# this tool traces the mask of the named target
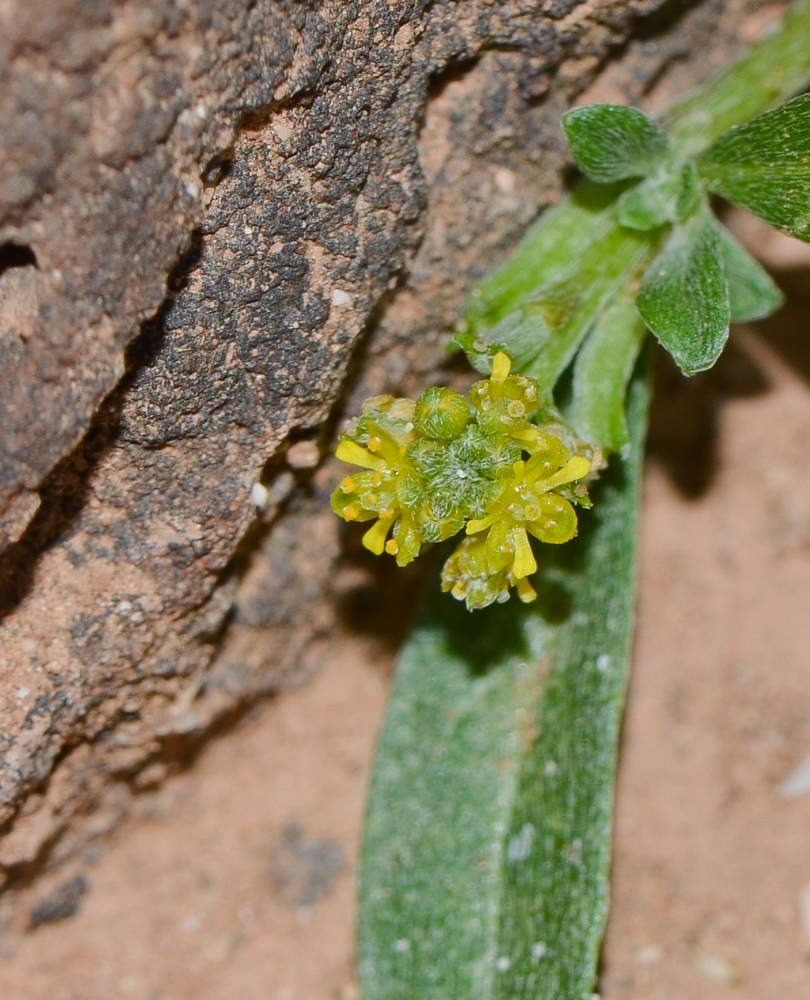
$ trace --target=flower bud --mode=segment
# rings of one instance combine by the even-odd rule
[[[460,435],[469,422],[471,415],[470,407],[466,399],[460,394],[448,388],[432,387],[424,392],[417,402],[414,417],[414,424],[418,432],[431,439],[443,441],[452,440]]]

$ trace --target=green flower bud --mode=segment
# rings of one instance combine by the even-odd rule
[[[414,417],[414,424],[418,433],[435,440],[444,441],[452,440],[461,434],[471,419],[470,405],[462,395],[448,388],[432,387],[424,392],[417,402]]]

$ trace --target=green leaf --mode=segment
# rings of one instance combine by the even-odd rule
[[[642,377],[633,388],[630,415],[634,444],[630,461],[615,466],[600,483],[596,505],[576,541],[560,548],[547,546],[541,558],[540,599],[532,606],[513,601],[471,614],[449,598],[430,593],[428,607],[401,656],[374,768],[363,850],[359,910],[359,967],[364,1000],[577,1000],[590,996],[607,906],[611,807],[616,750],[632,632],[640,458],[647,385]]]
[[[609,452],[623,452],[629,441],[625,409],[626,392],[646,331],[646,327],[635,306],[634,296],[625,291],[604,314],[588,337],[577,356],[574,369],[572,404],[564,416],[581,438]]]
[[[466,317],[465,331],[456,338],[474,359],[473,342],[480,333],[496,325],[540,287],[560,279],[587,248],[615,227],[614,202],[618,187],[594,185],[586,181],[578,184],[572,194],[547,211],[529,230],[505,263],[484,280],[471,295]]]
[[[599,183],[611,183],[633,177],[644,176],[654,171],[666,157],[670,141],[659,126],[640,110],[622,105],[596,104],[570,110],[562,116],[562,123],[576,163],[587,177]]]
[[[620,196],[617,203],[618,220],[621,226],[642,231],[650,230],[665,224],[684,221],[694,213],[700,205],[701,187],[694,164],[690,162],[682,165],[666,165],[654,174]]]
[[[732,235],[725,227],[719,226],[722,251],[729,291],[731,322],[748,322],[763,319],[775,312],[784,303],[784,296],[770,276],[759,263]]]
[[[675,221],[679,194],[681,189],[680,176],[669,170],[662,170],[643,181],[620,197],[617,204],[618,222],[624,227],[642,231],[647,231]]]
[[[804,95],[728,131],[699,157],[698,168],[709,189],[746,208],[778,228],[805,241],[810,241],[810,95]]]
[[[638,270],[651,259],[658,246],[658,236],[653,233],[643,233],[614,226],[606,235],[586,248],[578,259],[570,263],[568,273],[535,291],[529,300],[494,327],[479,336],[489,353],[504,349],[512,356],[516,369],[537,379],[543,390],[550,391],[575,354],[582,341],[626,282],[629,274]]]
[[[685,222],[695,214],[701,206],[704,196],[703,186],[698,173],[696,165],[692,160],[682,165],[681,174],[681,185],[675,209],[674,221]]]
[[[712,367],[727,341],[730,318],[729,295],[724,270],[722,248],[717,224],[707,209],[703,209],[689,221],[674,228],[662,252],[652,263],[645,273],[636,304],[644,321],[686,374],[692,374]]]

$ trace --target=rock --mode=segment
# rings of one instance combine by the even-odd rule
[[[330,414],[340,394],[350,410],[367,394],[417,394],[446,362],[441,348],[472,283],[506,253],[528,221],[559,192],[565,156],[557,117],[640,24],[655,41],[622,50],[627,98],[637,100],[672,58],[710,50],[717,61],[729,50],[740,18],[707,0],[677,20],[663,0],[556,0],[542,9],[519,0],[327,0],[317,5],[288,0],[176,4],[170,0],[54,0],[43,7],[9,0],[0,16],[0,547],[0,851],[9,861],[9,883],[69,825],[77,844],[91,831],[93,810],[169,772],[219,719],[311,670],[337,615],[329,594],[343,544],[327,508],[333,466],[314,467],[328,440]],[[59,829],[21,815],[22,803],[41,793]],[[362,340],[365,360],[347,388],[350,361]],[[713,69],[702,55],[692,62],[694,78]]]
[[[39,901],[33,908],[30,919],[31,930],[42,924],[58,922],[72,916],[77,912],[80,900],[89,887],[89,882],[85,876],[79,875],[65,883],[51,895]]]

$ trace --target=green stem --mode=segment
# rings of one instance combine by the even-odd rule
[[[661,122],[668,132],[678,152],[685,157],[694,157],[731,127],[744,123],[759,114],[782,103],[802,90],[810,79],[810,0],[803,0],[785,15],[777,29],[757,44],[742,58],[707,84],[671,107],[662,117]]]

